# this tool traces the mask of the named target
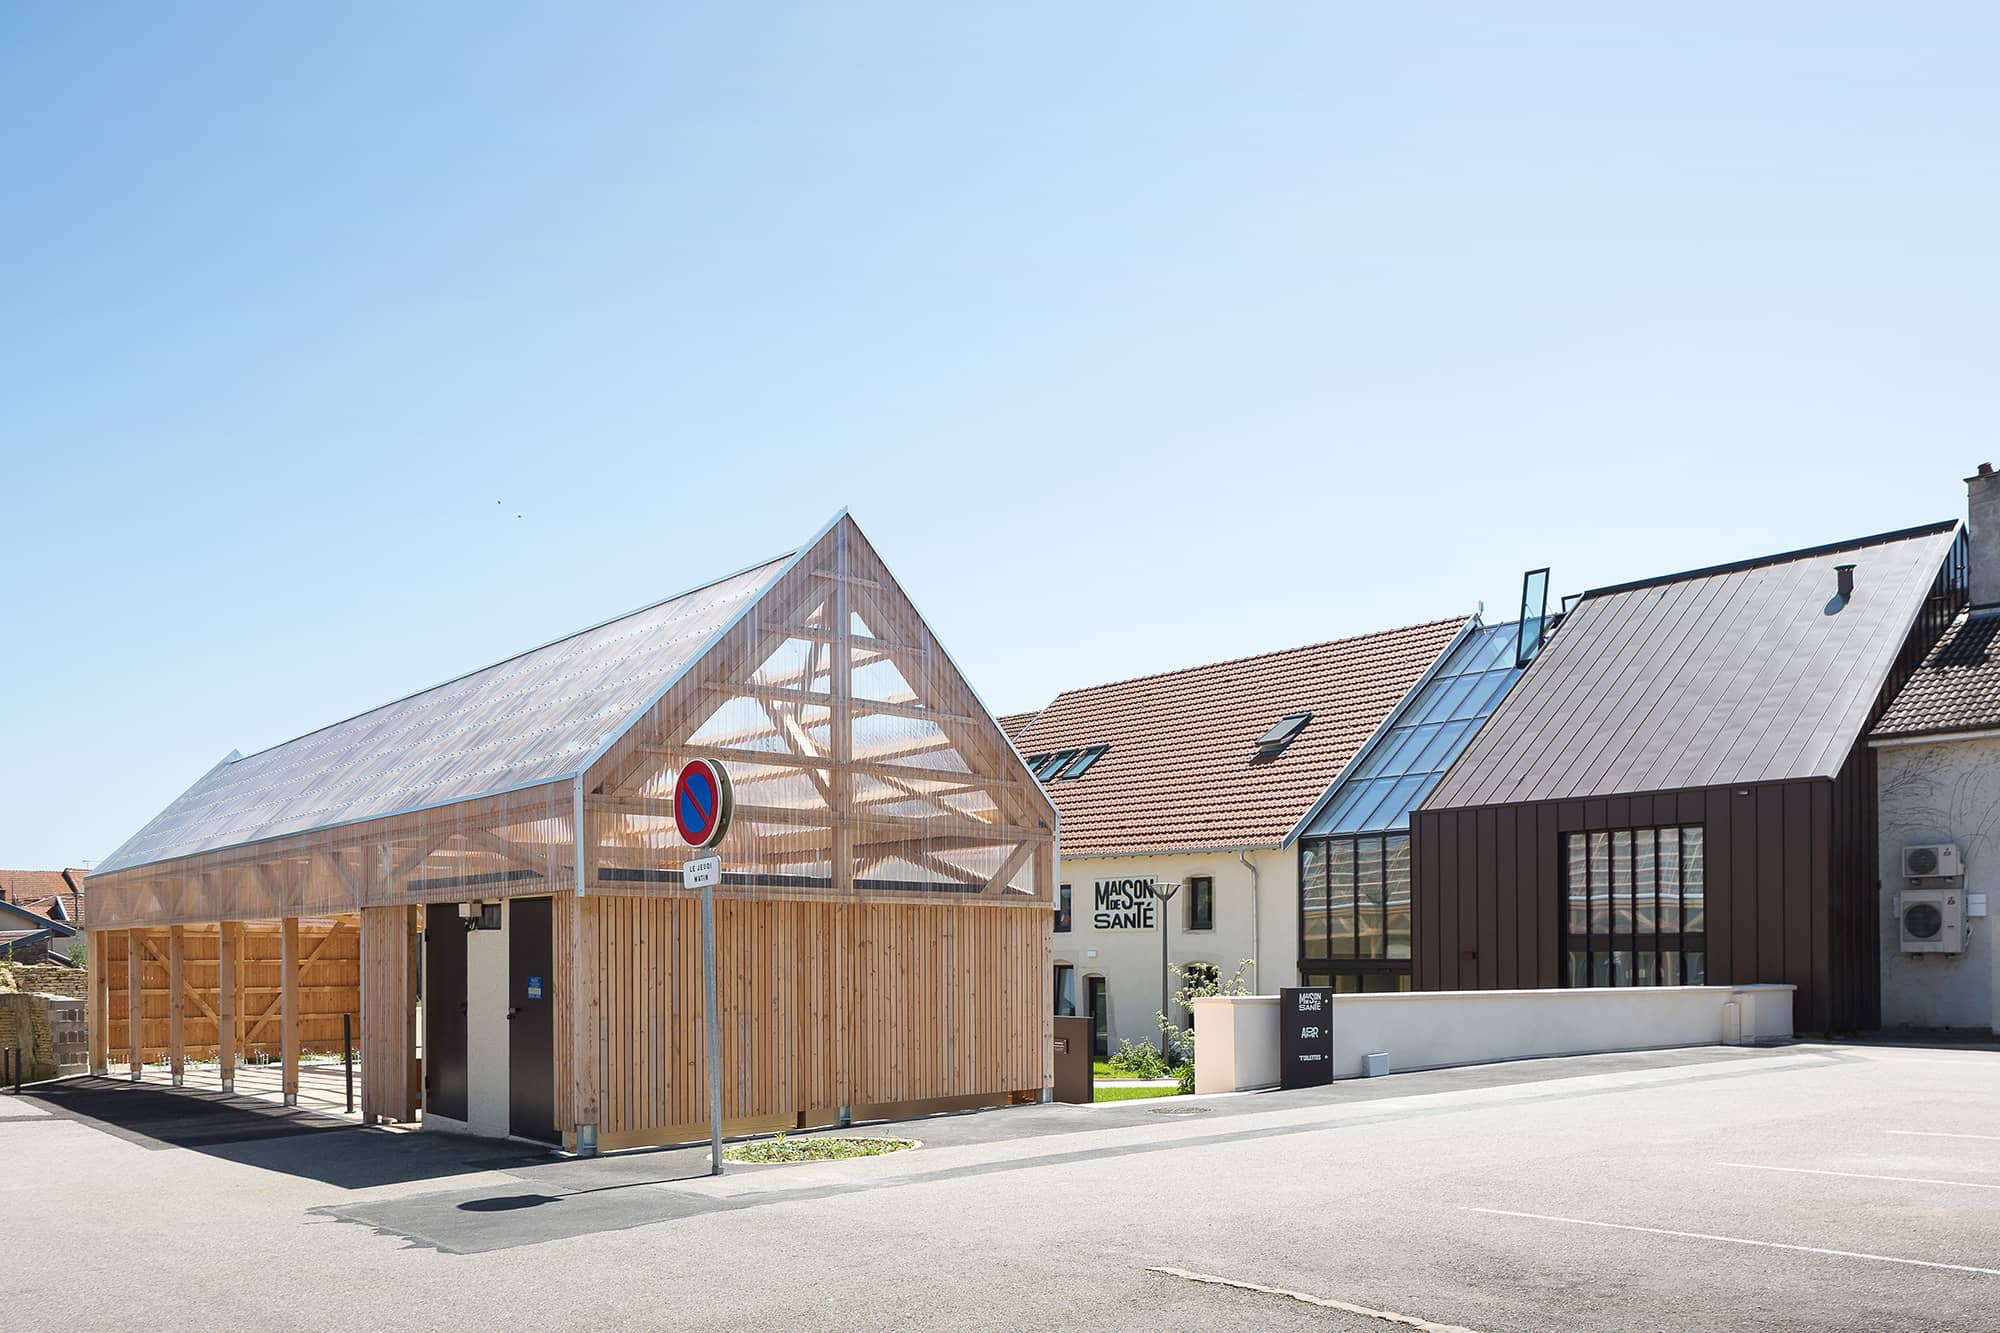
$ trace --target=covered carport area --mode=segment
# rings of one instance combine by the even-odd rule
[[[361,1011],[361,942],[357,915],[334,914],[286,921],[224,921],[94,932],[90,951],[91,1071],[95,1074],[275,1100],[341,1114],[348,1110],[351,1084],[355,1111],[361,1110],[361,1072],[351,1059]]]

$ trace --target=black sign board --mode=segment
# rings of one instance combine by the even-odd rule
[[[1326,1085],[1333,1080],[1332,1053],[1332,989],[1320,987],[1280,988],[1281,1087],[1288,1089]]]

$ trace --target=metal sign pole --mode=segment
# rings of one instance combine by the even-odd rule
[[[683,885],[701,890],[704,1000],[708,1078],[712,1177],[723,1175],[722,1067],[713,889],[722,879],[720,855],[709,855],[683,863]],[[673,800],[677,831],[693,851],[713,849],[725,837],[733,817],[733,783],[721,764],[696,758],[683,767],[676,779]]]
[[[702,890],[702,912],[704,963],[704,1001],[708,1071],[711,1154],[711,1176],[723,1175],[722,1138],[722,1083],[714,911],[714,887],[705,884]]]

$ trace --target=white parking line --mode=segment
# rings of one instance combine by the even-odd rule
[[[2000,1190],[2000,1183],[1969,1182],[1934,1178],[1925,1178],[1808,1168],[1717,1161],[1716,1166],[1755,1170],[1941,1186]]]
[[[1931,1131],[1887,1130],[1887,1134],[1903,1136],[1932,1137],[1989,1141],[2000,1141],[2000,1135],[1993,1135]]]
[[[1474,1333],[1464,1327],[1436,1323],[1414,1316],[1376,1310],[1362,1306],[1291,1290],[1199,1273],[1168,1266],[1152,1266],[1149,1271],[1195,1282],[1284,1297],[1304,1304],[1336,1310],[1420,1330],[1426,1333]]]
[[[1485,1214],[1658,1235],[1707,1240],[1725,1243],[1887,1263],[2000,1277],[2000,1269],[1963,1265],[1721,1235],[1598,1221],[1593,1220],[1468,1206],[1467,1211]]]

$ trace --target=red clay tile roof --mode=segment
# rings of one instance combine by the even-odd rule
[[[998,716],[995,720],[1010,740],[1017,740],[1026,727],[1040,715],[1040,710],[1035,710]]]
[[[88,874],[85,870],[73,868],[59,871],[35,870],[0,870],[0,891],[8,901],[44,917],[54,917],[54,904],[60,899],[65,913],[64,920],[73,925],[82,925],[84,908],[83,884]]]
[[[1896,697],[1871,734],[1876,737],[1908,736],[1967,731],[2000,727],[2000,616],[1960,616],[1939,640]]]
[[[1044,784],[1060,813],[1063,856],[1115,855],[1157,850],[1277,846],[1420,676],[1468,622],[1455,617],[1373,634],[1064,692],[1012,738],[1024,755],[1103,744],[1110,747],[1082,778]],[[1314,715],[1301,734],[1275,759],[1255,758],[1255,740],[1284,715],[1304,711]]]

